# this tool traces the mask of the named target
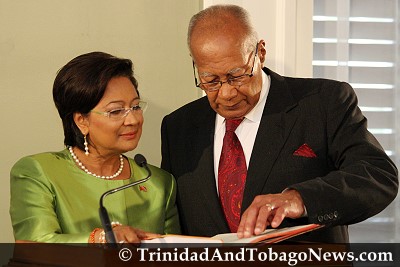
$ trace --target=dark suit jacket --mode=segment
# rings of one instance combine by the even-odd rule
[[[367,120],[362,114],[357,105],[357,98],[352,88],[347,83],[323,79],[311,79],[283,77],[265,68],[264,70],[271,78],[271,85],[252,153],[249,165],[242,206],[242,214],[257,195],[282,192],[286,188],[294,188],[300,192],[309,216],[299,219],[286,219],[281,226],[288,226],[311,223],[327,224],[327,228],[299,236],[298,240],[321,242],[348,242],[347,225],[359,222],[380,212],[395,198],[398,188],[397,169],[372,134],[367,131]],[[205,96],[180,108],[164,118],[162,124],[162,160],[161,167],[173,174],[177,180],[178,188],[177,200],[183,232],[191,235],[210,236],[229,231],[219,200],[215,184],[213,156],[213,146],[215,119],[216,113],[211,108]],[[313,158],[294,156],[293,152],[306,142],[318,156]]]

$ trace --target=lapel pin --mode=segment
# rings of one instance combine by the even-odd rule
[[[140,192],[141,191],[147,192],[147,188],[144,186],[140,185],[139,188]]]

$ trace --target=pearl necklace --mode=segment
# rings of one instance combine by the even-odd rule
[[[104,176],[98,175],[89,171],[80,161],[73,151],[72,147],[70,145],[68,148],[70,153],[72,157],[80,168],[88,174],[101,179],[112,179],[120,175],[122,172],[124,166],[123,157],[121,154],[119,155],[120,161],[120,166],[118,170],[114,175],[108,176]]]

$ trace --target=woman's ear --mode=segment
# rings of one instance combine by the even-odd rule
[[[89,122],[87,116],[85,116],[80,113],[74,113],[73,116],[74,121],[77,126],[80,130],[83,135],[87,135],[89,131]]]

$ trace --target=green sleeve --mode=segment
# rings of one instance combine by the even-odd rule
[[[171,183],[170,190],[168,197],[166,200],[165,226],[164,229],[165,234],[180,234],[181,232],[179,220],[179,217],[176,205],[176,184],[175,179],[171,174],[171,180],[170,178]]]
[[[39,242],[80,243],[88,243],[89,232],[74,234],[63,234],[56,214],[55,208],[57,199],[52,188],[52,185],[43,171],[39,163],[32,157],[25,157],[18,161],[13,167],[10,174],[11,197],[10,204],[10,212],[14,233],[15,240],[26,240]]]

